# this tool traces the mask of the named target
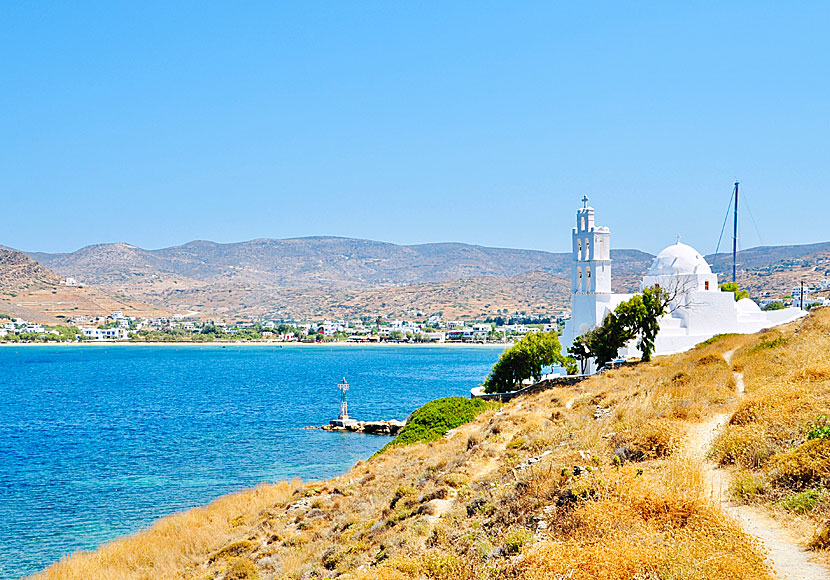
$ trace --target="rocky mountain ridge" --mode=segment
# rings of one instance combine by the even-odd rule
[[[568,312],[571,253],[487,247],[453,242],[405,246],[376,241],[333,237],[311,237],[283,239],[259,239],[235,243],[219,243],[202,240],[152,251],[124,243],[91,245],[71,253],[28,253],[46,267],[30,264],[28,278],[55,283],[64,275],[126,301],[156,305],[169,311],[226,319],[253,316],[280,318],[313,319],[384,315],[405,316],[443,312],[446,318],[483,317],[498,312],[557,315]],[[802,279],[808,284],[821,284],[830,268],[830,242],[805,245],[758,247],[738,252],[738,282],[757,296],[767,293],[785,295]],[[612,250],[614,292],[636,291],[654,256],[638,250]],[[706,257],[716,272],[731,272],[731,255],[723,253]],[[0,284],[11,284],[11,274],[5,274]]]

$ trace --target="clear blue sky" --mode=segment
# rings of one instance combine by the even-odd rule
[[[0,10],[0,190],[0,244],[27,250],[71,251],[87,244],[122,241],[153,249],[201,238],[224,242],[266,237],[337,235],[404,243],[448,241],[565,251],[579,198],[588,193],[601,223],[612,227],[612,245],[657,252],[677,235],[703,252],[714,251],[734,179],[741,179],[762,236],[746,218],[741,246],[830,241],[828,193],[830,189],[830,3],[713,2],[709,3],[381,2],[53,2],[5,3]]]

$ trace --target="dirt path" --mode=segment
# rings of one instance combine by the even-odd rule
[[[721,414],[700,425],[695,426],[690,435],[689,451],[703,463],[707,491],[712,498],[720,504],[721,508],[739,524],[744,532],[757,538],[765,549],[768,562],[778,578],[785,580],[821,580],[830,579],[830,571],[821,565],[810,561],[810,554],[789,537],[781,526],[760,510],[749,506],[736,504],[731,501],[728,493],[729,483],[726,473],[714,464],[706,460],[705,456],[719,430],[725,425],[729,418],[728,414]],[[745,388],[742,374],[735,371],[736,389],[739,398],[743,396]],[[729,365],[736,350],[725,352],[724,357]]]

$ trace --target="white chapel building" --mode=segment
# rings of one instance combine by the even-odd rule
[[[655,355],[682,352],[717,334],[726,333],[750,333],[798,319],[807,313],[799,308],[793,308],[764,312],[748,297],[735,302],[733,293],[720,291],[717,278],[704,258],[694,248],[679,241],[658,253],[641,283],[640,290],[653,286],[664,288],[673,298],[666,314],[659,319],[659,332],[655,342]],[[577,227],[572,231],[573,261],[571,281],[571,318],[566,321],[561,341],[565,354],[576,337],[601,324],[607,314],[634,295],[611,293],[610,229],[595,225],[593,208],[587,205],[588,197],[583,197],[583,207],[577,211]],[[619,353],[621,357],[641,356],[633,343]]]

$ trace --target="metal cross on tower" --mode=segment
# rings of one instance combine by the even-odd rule
[[[341,404],[339,420],[348,420],[347,398],[346,394],[349,388],[349,385],[344,377],[341,383],[338,384],[338,388],[341,392]]]
[[[587,208],[587,204],[589,200],[588,196],[586,195],[584,195],[581,201],[583,202],[583,207],[586,208]]]

